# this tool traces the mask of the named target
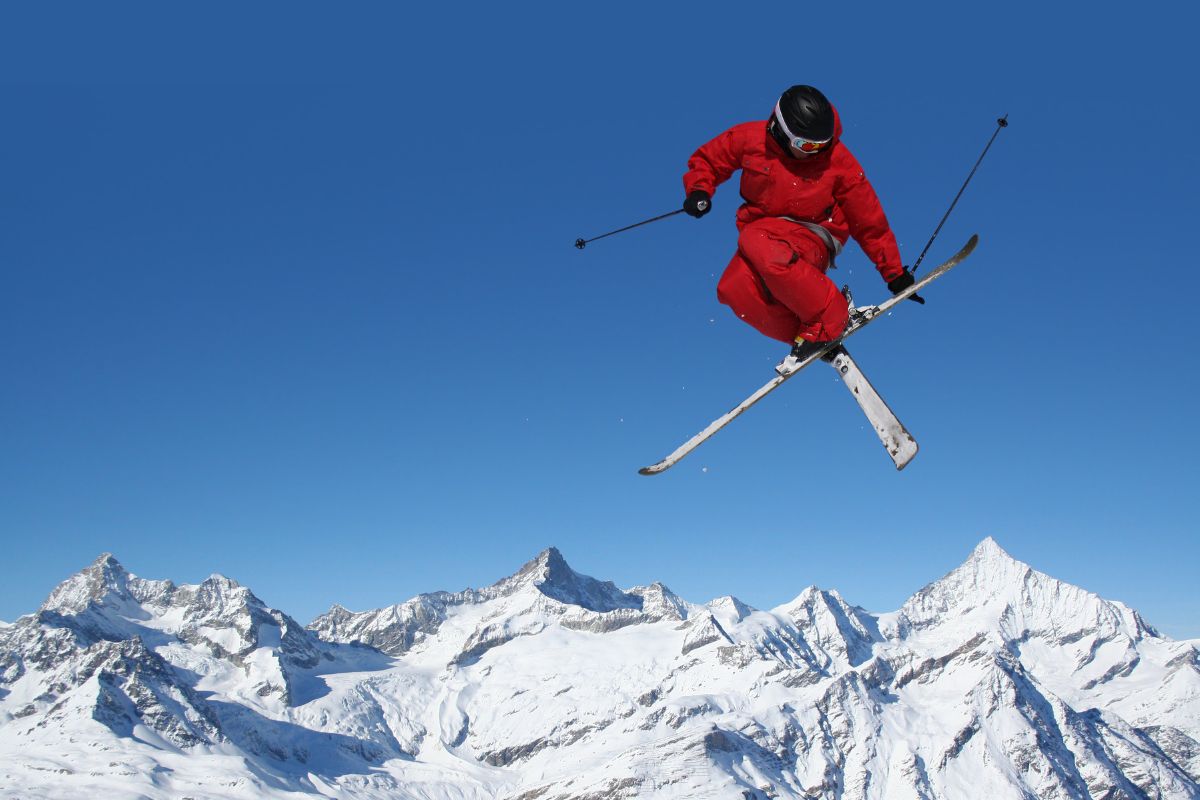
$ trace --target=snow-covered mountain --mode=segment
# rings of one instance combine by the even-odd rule
[[[955,571],[917,592],[896,612],[872,615],[831,591],[810,587],[789,603],[764,612],[728,596],[703,604],[688,603],[658,583],[626,590],[575,572],[552,547],[511,576],[483,589],[426,594],[387,608],[357,613],[336,606],[305,628],[231,580],[216,575],[196,586],[138,579],[107,554],[56,588],[37,612],[0,627],[0,797],[294,798],[299,797],[552,800],[619,798],[1199,798],[1200,787],[1200,643],[1166,640],[1129,608],[1034,571],[987,538]]]

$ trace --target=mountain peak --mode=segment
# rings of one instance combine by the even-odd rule
[[[1157,635],[1136,613],[1121,603],[1105,600],[1090,592],[1047,575],[1012,557],[990,536],[976,546],[965,562],[942,578],[926,586],[907,600],[899,613],[915,628],[957,623],[966,615],[981,613],[1009,629],[1007,635],[1017,637],[1036,632],[1052,631],[1057,637],[1083,630],[1106,637],[1121,634],[1131,639]]]
[[[225,576],[219,573],[213,573],[200,584],[201,587],[211,587],[225,591],[230,591],[243,588],[239,582],[234,579]]]
[[[41,610],[72,614],[82,613],[91,604],[105,605],[115,603],[134,602],[129,590],[130,575],[111,553],[106,552],[97,557],[89,566],[59,584],[43,604]]]
[[[642,602],[642,612],[652,619],[666,619],[683,620],[689,618],[692,610],[691,605],[681,598],[660,582],[656,581],[647,586],[640,586],[629,589],[626,594],[639,597]]]
[[[514,575],[496,584],[495,588],[506,594],[518,591],[523,587],[531,587],[546,596],[565,604],[580,606],[588,610],[604,612],[622,608],[641,609],[641,598],[621,592],[613,583],[599,580],[576,572],[569,566],[559,550],[549,546],[534,559],[526,564]]]
[[[123,569],[123,568],[112,553],[108,552],[104,552],[95,559],[90,566],[93,567],[103,567],[108,568]]]
[[[709,611],[721,621],[729,625],[735,625],[754,613],[755,609],[731,595],[726,595],[715,599],[706,604]]]
[[[569,566],[558,549],[554,547],[548,547],[542,551],[533,559],[525,563],[516,573],[500,582],[497,586],[506,586],[539,585],[545,582],[553,583],[568,580],[574,573]]]
[[[565,578],[569,575],[576,575],[557,548],[552,546],[545,549],[536,557],[536,562],[543,570],[546,577],[551,580]]]
[[[977,544],[968,558],[968,562],[1004,563],[1020,563],[1004,550],[992,536],[987,536]]]
[[[990,536],[979,542],[965,561],[949,573],[924,587],[906,602],[902,610],[911,621],[919,625],[928,620],[945,618],[953,608],[961,612],[986,605],[999,598],[1020,591],[1026,579],[1033,571],[1029,566],[1014,559]]]

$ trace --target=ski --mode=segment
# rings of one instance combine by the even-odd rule
[[[810,364],[822,357],[867,325],[931,283],[968,257],[978,244],[978,236],[973,234],[966,244],[952,257],[936,267],[908,288],[875,306],[863,306],[852,310],[850,325],[842,336],[828,343],[827,347],[813,353],[800,362],[788,356],[777,368],[779,374],[656,464],[639,469],[639,473],[645,475],[656,475],[667,470],[732,421]]]
[[[864,413],[897,469],[902,470],[916,455],[919,448],[916,441],[875,389],[845,348],[841,347],[834,351],[831,364]]]

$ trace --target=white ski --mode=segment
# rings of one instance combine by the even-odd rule
[[[656,464],[641,468],[638,473],[645,475],[658,474],[668,469],[742,413],[754,405],[800,371],[836,347],[864,327],[919,291],[969,256],[977,244],[979,236],[973,235],[963,247],[952,257],[936,267],[908,288],[892,296],[877,306],[865,306],[854,309],[850,325],[841,338],[830,342],[827,348],[814,352],[804,360],[796,363],[790,357],[780,365],[785,368],[778,375]]]
[[[831,363],[871,424],[888,454],[898,470],[902,470],[918,453],[918,444],[866,377],[846,349],[842,346],[835,354]]]

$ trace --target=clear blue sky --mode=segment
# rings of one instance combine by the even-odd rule
[[[433,590],[491,583],[551,544],[578,570],[627,586],[659,579],[696,602],[727,593],[768,608],[817,583],[873,610],[887,610],[958,563],[987,534],[1033,566],[1135,607],[1171,636],[1200,636],[1196,507],[1196,187],[1200,164],[1191,36],[1199,14],[1187,4],[1029,4],[869,6],[677,3],[297,4],[7,4],[0,14],[0,368],[0,525],[5,561],[0,620],[33,611],[57,581],[109,550],[138,575],[192,582],[221,571],[305,622],[335,602],[361,610]],[[841,110],[846,140],[876,184],[908,262],[918,254],[1003,112],[1012,117],[929,256],[933,264],[978,231],[977,253],[926,295],[854,340],[855,356],[923,446],[914,464],[897,474],[829,369],[806,372],[662,477],[637,474],[768,378],[781,348],[740,323],[715,299],[715,283],[735,244],[736,183],[723,186],[703,221],[681,216],[575,251],[572,241],[679,207],[684,164],[692,149],[732,124],[766,116],[781,90],[798,81],[819,85]],[[837,275],[864,302],[885,297],[882,282],[852,244]]]

